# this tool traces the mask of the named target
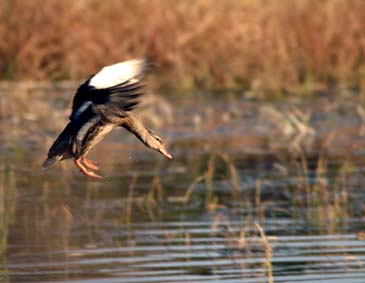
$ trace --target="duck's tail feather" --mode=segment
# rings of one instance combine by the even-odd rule
[[[43,162],[42,167],[44,169],[45,169],[50,166],[62,160],[63,159],[63,155],[58,155],[50,157],[49,157]]]
[[[73,156],[72,152],[72,147],[74,143],[74,133],[75,129],[74,125],[70,122],[61,133],[54,142],[50,148],[48,152],[46,160],[43,162],[42,167],[44,169],[62,160],[69,158]]]

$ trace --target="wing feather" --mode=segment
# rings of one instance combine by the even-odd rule
[[[118,84],[129,81],[139,81],[144,74],[146,70],[146,59],[134,59],[130,60],[105,67],[90,80],[89,84],[97,89],[103,89],[107,88],[112,87]]]
[[[76,155],[80,152],[83,146],[83,140],[87,133],[90,128],[91,127],[101,120],[101,116],[96,106],[90,101],[85,101],[79,108],[75,113],[75,115],[71,117],[71,123],[73,124],[74,132],[74,139],[73,150]]]
[[[97,107],[103,105],[103,109],[109,110],[108,108],[121,111],[131,111],[139,104],[138,97],[143,94],[142,89],[143,85],[141,82],[147,72],[151,69],[152,63],[150,59],[135,59],[105,67],[98,73],[90,78],[79,87],[73,101],[72,112],[71,117],[75,116],[75,114],[86,101],[90,101]]]

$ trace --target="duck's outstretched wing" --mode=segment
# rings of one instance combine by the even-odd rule
[[[73,101],[71,120],[77,118],[78,113],[82,112],[86,102],[92,102],[96,107],[103,106],[103,109],[117,111],[131,111],[138,103],[137,98],[143,93],[141,90],[142,86],[141,82],[147,73],[152,67],[152,62],[148,59],[135,59],[105,67],[98,73],[90,78],[79,87]]]

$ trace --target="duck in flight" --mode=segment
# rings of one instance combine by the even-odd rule
[[[85,175],[96,178],[103,178],[94,171],[99,169],[97,164],[88,159],[86,156],[90,150],[115,128],[120,126],[131,132],[142,142],[148,147],[154,149],[169,159],[173,158],[168,152],[161,138],[150,130],[145,127],[140,119],[131,112],[139,103],[138,98],[144,93],[141,91],[143,78],[150,71],[152,64],[150,60],[145,58],[130,60],[102,68],[100,72],[92,76],[79,87],[73,99],[72,112],[68,123],[49,149],[47,158],[41,167],[45,168],[55,163],[66,159],[73,158],[75,164]]]

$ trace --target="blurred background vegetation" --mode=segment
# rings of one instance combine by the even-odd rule
[[[159,89],[190,90],[198,89],[213,90],[229,89],[252,92],[252,96],[280,96],[284,94],[306,95],[330,90],[336,87],[355,88],[363,93],[365,88],[365,1],[357,0],[256,0],[222,0],[187,0],[183,1],[163,0],[109,0],[105,1],[87,0],[52,0],[44,1],[0,0],[0,80],[81,80],[96,72],[100,67],[137,56],[149,55],[155,57],[159,66],[159,79],[155,87]]]

